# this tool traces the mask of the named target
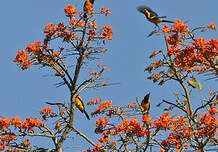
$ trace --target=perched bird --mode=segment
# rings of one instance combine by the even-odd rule
[[[85,108],[81,97],[78,95],[75,99],[75,103],[77,108],[78,108],[83,114],[84,112],[88,120],[89,119],[90,120],[89,116],[85,110]]]
[[[137,10],[146,16],[147,20],[153,23],[158,27],[160,27],[157,25],[161,22],[175,23],[173,21],[165,20],[161,19],[164,18],[166,18],[166,16],[158,16],[158,14],[148,7],[146,6],[141,6],[137,7]]]
[[[84,17],[83,15],[84,19],[88,19],[87,18],[92,10],[93,10],[93,5],[95,0],[86,0],[84,4],[83,11],[84,9]]]
[[[145,112],[147,115],[150,108],[150,101],[149,96],[150,98],[150,93],[148,93],[148,95],[147,93],[141,103],[141,106],[144,114]]]

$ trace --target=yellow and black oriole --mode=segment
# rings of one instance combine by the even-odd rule
[[[166,16],[158,16],[158,14],[148,7],[146,6],[141,6],[137,7],[137,10],[146,16],[147,20],[153,23],[158,27],[160,27],[157,25],[161,22],[175,23],[173,21],[165,20],[161,19],[164,18],[166,18]]]
[[[83,15],[84,19],[87,19],[88,15],[89,17],[90,11],[94,10],[93,9],[93,5],[95,0],[86,0],[84,4],[83,10],[84,12],[84,17]]]
[[[150,98],[150,93],[148,93],[148,95],[147,93],[141,103],[141,106],[144,114],[145,112],[147,115],[150,108],[150,101],[149,96]]]
[[[78,109],[83,113],[86,115],[87,119],[91,120],[90,119],[90,118],[86,111],[85,110],[84,104],[81,97],[78,95],[75,99],[75,104]]]

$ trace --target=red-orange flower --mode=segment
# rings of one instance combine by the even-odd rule
[[[173,28],[169,28],[167,24],[164,24],[163,31],[165,33],[170,33],[172,29]]]
[[[35,119],[31,118],[26,118],[25,123],[24,121],[23,128],[26,130],[30,130],[28,131],[34,132],[34,127],[37,127],[44,126],[44,123],[39,120],[40,119],[34,118]]]
[[[158,129],[170,129],[170,126],[172,122],[172,116],[169,116],[169,113],[164,113],[166,114],[162,114],[159,119],[154,121],[154,125],[153,128]]]
[[[51,107],[47,107],[45,108],[40,110],[41,115],[42,114],[44,113],[48,113],[52,112],[52,108]]]
[[[175,33],[167,37],[167,42],[171,45],[175,46],[175,47],[179,44],[183,44],[184,43],[182,39],[181,40],[181,36],[180,38],[178,32]]]
[[[113,31],[111,27],[107,25],[103,25],[105,26],[103,28],[104,32],[105,33],[101,34],[101,38],[102,38],[106,39],[111,40],[113,33]]]
[[[101,125],[102,127],[106,127],[109,123],[106,116],[105,118],[100,117],[97,121],[96,119],[95,125],[97,126]]]
[[[143,125],[141,125],[137,118],[134,118],[130,120],[129,119],[125,119],[121,124],[116,126],[114,132],[113,130],[111,134],[115,135],[120,132],[126,133],[129,137],[130,136],[145,137],[144,136],[149,134],[149,132],[146,128],[145,129]]]
[[[181,47],[180,46],[176,46],[170,45],[168,48],[168,54],[171,55],[175,55],[179,50],[180,52]]]
[[[96,30],[89,30],[89,34],[90,36],[94,36],[98,34],[98,33],[94,31]]]
[[[98,141],[104,144],[108,141],[108,140],[107,136],[106,138],[102,138],[98,139]]]
[[[56,26],[52,23],[50,23],[46,25],[44,29],[44,33],[47,35],[51,35],[54,36],[54,35],[57,30]]]
[[[72,40],[76,39],[76,35],[77,37],[78,33],[72,33],[70,36],[70,40]]]
[[[77,21],[74,16],[69,22],[70,23],[74,26],[81,27],[83,27],[83,21],[79,19]]]
[[[208,28],[212,29],[216,29],[216,25],[212,22],[211,23],[209,26],[205,26]]]
[[[102,97],[101,96],[99,100],[97,96],[96,98],[88,101],[87,104],[87,105],[98,104],[102,101]]]
[[[177,19],[176,20],[173,26],[174,30],[181,33],[181,35],[186,36],[187,34],[188,27],[187,24],[185,24],[181,21]]]
[[[97,29],[97,25],[98,26],[95,22],[96,22],[95,18],[93,21],[89,21],[88,26],[91,28]]]
[[[132,109],[136,108],[136,103],[134,102],[132,103],[128,103],[128,108],[134,108]]]
[[[107,17],[107,15],[112,13],[108,8],[107,11],[105,7],[101,9],[101,12],[105,14]]]
[[[30,58],[30,54],[24,50],[18,50],[17,55],[14,59],[13,61],[18,63],[18,64],[22,69],[23,70],[28,69],[26,68],[30,68],[33,63],[34,62],[31,62]]]
[[[66,6],[66,8],[64,10],[68,17],[70,17],[74,16],[77,12],[75,7],[71,5],[70,5]]]
[[[150,117],[147,115],[143,115],[142,120],[144,122],[148,124],[151,124],[152,122],[151,123],[152,117]]]
[[[99,107],[102,108],[106,109],[111,107],[112,101],[108,101],[110,100],[103,102],[102,102]]]
[[[10,120],[9,122],[7,117],[7,119],[1,116],[0,117],[0,129],[6,129],[10,124]]]
[[[25,146],[26,146],[30,145],[30,141],[27,139],[25,139],[22,141]]]
[[[19,128],[23,126],[23,122],[22,124],[20,117],[14,117],[16,118],[11,118],[10,123],[10,124],[16,126],[14,127],[19,127]]]
[[[0,143],[0,150],[4,150],[6,147],[6,142],[2,142],[4,143]]]
[[[181,137],[178,135],[174,133],[169,133],[168,140],[169,143],[175,145],[178,150],[183,144],[183,141]]]
[[[95,146],[94,146],[93,150],[96,151],[101,151],[103,148],[99,143]]]
[[[208,113],[212,115],[214,115],[218,113],[217,109],[216,111],[216,106],[212,106],[212,108],[208,109]]]

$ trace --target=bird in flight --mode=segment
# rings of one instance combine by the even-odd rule
[[[172,21],[162,19],[167,17],[165,16],[157,16],[159,15],[150,8],[146,6],[138,6],[137,9],[138,11],[146,16],[147,20],[153,23],[159,28],[158,24],[162,22],[175,23]]]

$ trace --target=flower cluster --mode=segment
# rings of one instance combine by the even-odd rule
[[[198,116],[199,120],[198,125],[199,129],[196,132],[198,137],[202,138],[207,137],[214,136],[216,134],[216,130],[218,126],[218,122],[216,118],[215,119],[215,114],[218,113],[215,106],[210,109],[208,109],[208,114],[205,112],[204,112],[201,117],[198,113]]]
[[[67,16],[70,17],[75,16],[73,15],[77,14],[76,8],[74,6],[70,5],[66,6],[66,8],[64,10]]]
[[[52,108],[50,107],[45,107],[45,108],[40,110],[40,114],[41,114],[43,119],[45,120],[50,117],[54,117],[58,114],[52,113]]]
[[[113,108],[111,107],[112,101],[104,101],[106,102],[101,102],[99,105],[99,106],[95,111],[91,113],[92,115],[101,114],[105,113],[107,109]]]
[[[112,13],[111,12],[108,8],[107,10],[105,7],[101,9],[101,13],[104,13],[107,17],[107,15]]]
[[[95,105],[101,103],[102,99],[102,97],[100,97],[100,100],[97,96],[96,98],[88,101],[87,104],[88,105]]]
[[[40,41],[36,41],[35,43],[31,44],[28,45],[25,50],[20,51],[20,49],[17,54],[18,55],[14,58],[14,62],[17,62],[20,67],[24,70],[28,68],[30,68],[33,63],[36,64],[40,64],[49,66],[53,66],[57,64],[55,60],[57,58],[59,58],[60,54],[59,52],[54,52],[56,51],[51,50],[44,52],[43,53],[43,48],[40,44]]]
[[[181,21],[177,20],[171,29],[165,26],[163,30],[166,33],[170,33],[171,35],[167,37],[167,41],[169,45],[168,49],[168,53],[171,57],[172,55],[175,57],[174,60],[177,67],[181,69],[186,69],[186,71],[197,71],[202,72],[208,70],[210,70],[211,66],[211,62],[213,63],[216,56],[217,56],[218,52],[217,50],[218,46],[218,40],[214,39],[213,39],[206,41],[203,37],[201,38],[195,38],[194,39],[193,34],[188,29],[188,28],[187,24],[182,23]],[[188,46],[186,40],[188,39],[183,36],[186,36],[189,35],[193,38],[190,39],[194,41],[190,44]],[[210,26],[205,26],[208,28],[215,28],[215,24],[211,24]],[[185,47],[182,45],[186,43]]]
[[[90,20],[88,23],[88,27],[94,29],[99,29],[97,27],[99,26],[96,24],[96,20],[94,19],[95,20]]]
[[[47,107],[45,108],[40,110],[40,114],[45,114],[50,115],[52,111],[52,108],[51,107]]]
[[[128,108],[132,108],[135,109],[136,107],[136,102],[132,102],[134,103],[128,103],[127,107],[128,105]]]
[[[217,120],[215,119],[215,115],[217,112],[215,106],[207,110],[209,114],[203,113],[203,115],[197,114],[198,118],[199,119],[195,119],[195,125],[191,124],[192,123],[182,116],[178,116],[177,118],[173,119],[172,118],[168,113],[161,115],[159,119],[154,121],[154,125],[153,128],[157,130],[164,129],[166,132],[166,130],[170,131],[169,134],[168,138],[162,141],[161,144],[167,150],[174,146],[178,149],[182,148],[180,147],[185,147],[186,150],[190,145],[188,145],[187,142],[190,144],[191,142],[194,146],[197,143],[192,143],[192,142],[197,136],[198,140],[202,140],[202,142],[205,138],[206,140],[215,136],[217,127]]]
[[[44,122],[43,124],[39,119],[35,118],[28,118],[23,122],[22,123],[19,117],[12,118],[9,120],[1,116],[0,123],[0,129],[7,129],[8,127],[13,126],[20,129],[24,129],[25,132],[26,130],[29,131],[34,132],[34,129],[32,128],[37,127],[44,126]]]
[[[115,127],[115,129],[114,134],[118,134],[120,132],[126,133],[128,136],[132,136],[143,137],[148,135],[149,133],[149,132],[144,126],[144,125],[139,122],[137,118],[133,118],[132,120],[126,119],[119,125]]]
[[[17,55],[14,59],[14,62],[17,62],[20,67],[24,70],[25,69],[30,68],[33,63],[34,62],[31,62],[30,58],[30,54],[24,50],[18,50]]]
[[[149,125],[153,123],[152,121],[152,117],[149,117],[149,115],[143,115],[142,120],[144,123],[149,124]]]
[[[101,34],[101,38],[111,40],[113,33],[113,31],[111,27],[107,25],[106,24],[103,28],[104,32]]]
[[[65,48],[61,48],[57,51],[51,48],[50,43],[51,41],[59,39],[63,40],[65,42],[73,44],[74,47],[76,47],[74,43],[80,44],[79,41],[88,43],[93,42],[99,39],[108,40],[112,40],[113,30],[109,25],[104,25],[101,29],[96,23],[96,19],[89,20],[85,23],[80,17],[79,12],[78,14],[74,6],[68,5],[64,10],[68,17],[70,17],[68,24],[60,23],[56,24],[50,23],[45,26],[44,31],[45,37],[42,45],[40,41],[36,41],[36,42],[27,46],[26,49],[20,50],[18,51],[17,55],[14,60],[23,70],[29,68],[34,64],[40,64],[44,66],[48,66],[53,68],[56,72],[55,76],[61,76],[64,72],[66,70],[63,62],[58,62],[62,57],[62,53]],[[102,12],[106,14],[110,14],[110,11],[102,9]],[[84,60],[89,56],[88,49],[86,55],[84,55]],[[88,46],[85,43],[84,46]]]
[[[27,147],[30,145],[30,141],[27,139],[25,139],[22,141],[24,146]]]
[[[57,133],[61,133],[63,129],[64,123],[64,121],[57,121],[55,125],[55,130],[57,130]]]
[[[211,24],[205,27],[207,28],[215,30],[216,28],[216,26],[212,21]]]
[[[50,23],[46,25],[44,29],[44,34],[45,32],[46,37],[44,41],[44,47],[47,47],[48,42],[51,40],[59,37],[64,39],[65,41],[69,41],[71,39],[76,39],[76,35],[77,35],[79,34],[72,32],[71,34],[71,32],[67,30],[67,26],[66,26],[62,23],[55,24],[51,23]],[[77,21],[75,21],[74,22],[74,18],[68,23],[70,23],[74,26],[78,26],[82,23],[78,24]],[[77,23],[73,23],[75,22],[76,22]]]
[[[197,28],[189,31],[188,25],[179,20],[176,20],[172,27],[169,27],[165,24],[162,30],[165,36],[167,44],[167,55],[162,51],[157,52],[156,50],[152,53],[151,57],[153,58],[158,54],[162,54],[163,58],[152,63],[145,69],[150,73],[155,70],[159,73],[151,75],[149,78],[155,82],[161,79],[164,83],[168,78],[172,78],[176,77],[175,75],[175,71],[181,72],[188,73],[196,72],[200,73],[204,73],[208,71],[213,71],[216,75],[218,72],[216,62],[216,58],[218,54],[217,48],[218,48],[218,39],[205,40],[203,37],[199,38],[195,38],[194,32]],[[213,22],[210,26],[200,27],[204,29],[206,28],[209,29],[215,29],[216,27]],[[158,70],[162,67],[163,71]],[[168,69],[164,67],[169,67]]]
[[[23,128],[28,131],[34,132],[34,127],[39,127],[44,126],[44,123],[39,120],[40,119],[34,118],[27,118],[23,124]]]
[[[155,120],[154,123],[154,124],[153,128],[156,129],[161,130],[162,129],[167,130],[165,129],[170,129],[170,125],[172,124],[173,120],[172,121],[172,116],[169,115],[169,113],[164,113],[166,114],[162,114],[159,119]]]
[[[95,125],[98,127],[95,129],[95,133],[98,134],[103,132],[104,131],[104,127],[105,129],[108,124],[109,126],[109,123],[107,119],[107,117],[103,118],[100,117],[97,121],[96,119]]]
[[[101,143],[106,146],[106,145],[115,146],[117,143],[118,145],[119,140],[116,140],[115,142],[116,137],[122,134],[124,138],[125,137],[128,138],[128,139],[134,137],[134,136],[142,138],[148,136],[149,132],[150,133],[146,126],[142,123],[136,118],[130,119],[126,119],[124,120],[119,124],[115,126],[108,122],[108,118],[106,117],[104,118],[99,118],[95,123],[97,128],[95,129],[95,133],[98,134],[102,134],[103,137],[98,140]],[[148,120],[149,121],[152,119],[148,117],[147,121]],[[114,138],[114,139],[112,138],[113,136]]]
[[[36,118],[26,118],[26,120],[22,122],[20,118],[18,117],[11,118],[9,121],[9,119],[2,116],[0,116],[0,150],[4,150],[6,147],[7,146],[11,144],[9,143],[13,143],[18,139],[16,138],[20,136],[17,136],[11,129],[13,128],[17,129],[19,132],[20,133],[25,135],[26,131],[28,133],[32,133],[34,132],[34,128],[41,127],[45,126],[43,122]],[[27,146],[31,143],[28,142],[28,140],[23,140],[23,144],[26,146]]]
[[[78,27],[82,28],[84,26],[84,22],[82,20],[78,19],[77,20],[74,16],[69,22],[73,27]],[[78,33],[75,34],[78,35]]]
[[[212,39],[207,41],[206,42],[204,38],[198,38],[200,39],[195,39],[193,45],[195,46],[188,46],[185,48],[181,50],[175,55],[175,59],[177,67],[186,69],[188,71],[195,71],[204,72],[210,70],[213,65],[213,64],[210,63],[215,61],[215,57],[217,56],[218,52],[217,50],[218,46],[218,40],[214,39]]]

